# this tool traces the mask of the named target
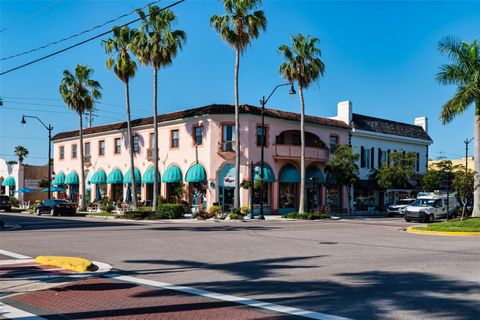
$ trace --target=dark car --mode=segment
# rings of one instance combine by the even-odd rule
[[[49,214],[52,216],[64,214],[75,214],[76,210],[76,205],[66,200],[48,199],[45,200],[36,208],[35,213],[37,215],[45,214]]]
[[[0,210],[10,211],[12,206],[12,203],[9,196],[5,195],[0,195]]]

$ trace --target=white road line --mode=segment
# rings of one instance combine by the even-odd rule
[[[0,302],[0,313],[2,317],[4,317],[8,319],[18,319],[39,320],[46,320],[46,319],[36,315],[16,308],[9,305],[3,304],[5,303]]]
[[[3,255],[18,259],[28,259],[33,258],[28,256],[16,253],[5,250],[0,249],[0,254]]]
[[[317,312],[280,305],[267,302],[229,295],[183,286],[179,286],[167,283],[150,280],[129,276],[123,276],[116,274],[108,274],[105,276],[115,279],[128,282],[156,287],[164,289],[172,290],[219,300],[226,301],[249,306],[292,315],[321,320],[350,320],[347,318],[341,317]]]
[[[12,264],[30,263],[32,263],[36,261],[33,259],[24,259],[20,260],[16,259],[10,259],[8,260],[0,260],[0,266],[4,266]]]

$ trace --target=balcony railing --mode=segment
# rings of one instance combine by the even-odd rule
[[[91,163],[91,155],[85,155],[84,158],[84,163]]]
[[[274,147],[274,151],[273,158],[278,159],[301,159],[301,145],[292,145],[276,144],[272,147]],[[305,147],[305,158],[310,160],[323,161],[328,161],[328,150],[324,148],[314,147]]]

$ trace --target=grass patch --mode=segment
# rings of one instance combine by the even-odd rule
[[[114,217],[115,215],[115,213],[109,212],[97,212],[95,213],[89,213],[88,215],[94,216],[105,217]]]
[[[458,232],[480,232],[480,218],[470,218],[462,221],[458,220],[454,220],[442,222],[434,223],[428,225],[424,227],[414,227],[413,229],[419,230],[434,231]]]
[[[304,213],[302,214],[294,212],[282,216],[282,218],[294,219],[307,220],[312,220],[327,219],[332,217],[328,214],[324,213]]]

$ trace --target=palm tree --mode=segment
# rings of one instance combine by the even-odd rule
[[[103,43],[106,52],[109,56],[106,62],[107,69],[110,70],[113,66],[113,70],[116,75],[125,85],[126,106],[127,118],[127,132],[130,161],[131,183],[132,197],[132,203],[135,210],[138,206],[137,202],[136,181],[134,171],[133,143],[131,125],[130,99],[129,94],[129,80],[135,76],[136,68],[136,63],[131,58],[129,52],[132,49],[134,41],[138,34],[138,30],[131,30],[126,26],[121,27],[115,27],[112,29],[113,37],[101,42]]]
[[[278,48],[283,54],[286,61],[280,65],[280,74],[287,80],[291,82],[298,81],[299,94],[301,111],[301,175],[299,207],[299,213],[304,213],[305,183],[305,139],[304,118],[305,110],[303,92],[303,88],[307,89],[311,84],[318,80],[320,76],[323,76],[325,68],[324,63],[320,60],[321,52],[316,46],[319,39],[309,35],[303,36],[301,33],[296,36],[291,36],[292,44],[291,48],[286,45],[282,45]]]
[[[480,181],[480,84],[480,43],[477,39],[471,43],[463,42],[456,38],[452,37],[446,37],[438,43],[438,49],[442,55],[446,55],[451,60],[451,64],[446,64],[440,67],[440,71],[436,78],[439,83],[445,85],[457,85],[457,90],[453,97],[445,103],[442,109],[440,117],[441,121],[445,124],[449,123],[457,116],[465,112],[470,106],[475,105],[474,128],[474,156],[475,178],[474,203],[473,216],[480,217],[480,189],[478,185]]]
[[[158,173],[158,143],[157,102],[157,76],[159,68],[170,65],[177,54],[178,50],[181,49],[186,40],[186,35],[184,31],[178,30],[171,30],[171,26],[176,20],[175,14],[169,10],[162,10],[157,6],[149,6],[149,13],[148,18],[142,10],[136,10],[142,21],[141,29],[135,41],[134,52],[140,62],[144,65],[151,65],[153,69],[153,113],[154,135],[154,143],[153,147],[154,153],[154,172]],[[153,187],[153,206],[152,211],[157,211],[158,193],[158,175],[155,173]]]
[[[14,152],[15,154],[18,158],[19,164],[22,165],[24,159],[29,153],[28,149],[20,145],[16,147],[15,146]]]
[[[93,70],[85,65],[77,64],[74,74],[68,70],[64,70],[63,75],[59,89],[62,98],[69,108],[77,113],[79,117],[79,134],[80,144],[81,178],[80,182],[81,186],[81,193],[79,207],[83,212],[86,208],[86,194],[84,162],[83,131],[83,114],[87,111],[91,110],[94,106],[95,101],[101,98],[101,86],[99,82],[91,79],[91,75],[93,74]]]
[[[261,0],[224,0],[224,6],[225,12],[223,16],[215,15],[211,17],[210,23],[220,35],[222,39],[235,49],[236,54],[235,58],[234,79],[235,117],[235,135],[236,141],[235,154],[235,169],[236,173],[234,197],[234,207],[240,208],[240,200],[239,196],[240,186],[240,140],[239,117],[239,102],[238,81],[240,57],[252,40],[258,38],[260,30],[266,30],[267,21],[265,16],[263,10],[254,10],[261,4]]]

